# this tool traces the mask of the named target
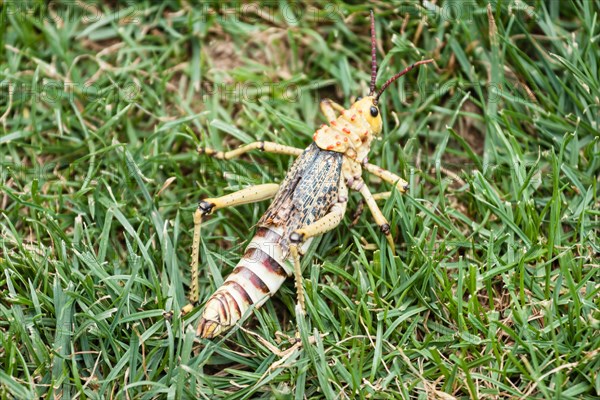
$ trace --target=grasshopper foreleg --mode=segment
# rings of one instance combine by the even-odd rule
[[[194,215],[194,228],[192,248],[191,273],[190,293],[189,298],[190,303],[182,308],[182,313],[185,314],[191,311],[198,300],[199,295],[198,282],[198,271],[201,224],[204,217],[221,208],[230,207],[266,200],[272,198],[277,192],[279,188],[279,184],[263,184],[249,187],[233,193],[216,198],[208,198],[200,201]]]
[[[338,202],[334,204],[326,215],[310,224],[300,229],[296,230],[290,234],[290,253],[294,267],[295,284],[297,292],[297,296],[299,312],[303,315],[305,314],[305,308],[304,291],[302,281],[302,274],[300,260],[300,255],[298,249],[302,243],[312,237],[320,235],[333,229],[339,225],[346,211],[348,196],[348,189],[343,179],[341,179],[338,189]]]
[[[331,100],[326,98],[326,99],[321,100],[320,105],[321,111],[329,121],[337,120],[336,110],[341,113],[345,111],[344,107],[337,103]]]

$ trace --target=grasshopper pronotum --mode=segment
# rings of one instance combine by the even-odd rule
[[[304,296],[300,263],[300,258],[313,238],[335,228],[345,215],[349,188],[360,193],[393,251],[394,245],[389,224],[376,203],[376,197],[385,197],[385,193],[373,196],[361,177],[364,170],[395,186],[401,193],[407,189],[408,183],[395,174],[366,161],[373,139],[381,133],[382,121],[377,105],[381,95],[391,83],[414,68],[434,60],[421,60],[392,77],[376,92],[375,87],[377,71],[374,15],[371,11],[371,37],[372,57],[370,91],[368,95],[358,99],[348,110],[328,99],[321,101],[321,110],[330,123],[316,130],[311,145],[304,150],[270,142],[255,142],[227,152],[216,151],[208,148],[199,148],[198,151],[218,159],[228,160],[253,150],[259,150],[298,157],[281,184],[265,184],[253,186],[218,198],[208,198],[200,201],[194,216],[194,226],[191,269],[190,304],[182,310],[187,313],[198,300],[198,261],[202,218],[218,209],[275,198],[257,225],[257,231],[236,267],[223,284],[207,301],[196,334],[204,338],[211,338],[231,328],[252,305],[259,307],[277,291],[286,278],[294,274],[298,300],[297,312],[304,313]]]

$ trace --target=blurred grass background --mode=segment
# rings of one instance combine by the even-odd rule
[[[305,5],[283,1],[258,3],[118,2],[0,2],[0,386],[1,398],[262,398],[266,399],[369,398],[597,398],[600,394],[599,197],[599,1],[408,2],[402,1],[361,3],[317,2]],[[432,57],[436,62],[411,73],[386,91],[381,106],[385,124],[382,139],[374,145],[370,161],[408,178],[411,191],[381,204],[397,243],[398,257],[392,257],[367,211],[351,226],[359,195],[352,196],[347,217],[339,228],[319,239],[303,262],[309,315],[299,323],[304,346],[296,345],[295,294],[291,280],[243,326],[221,339],[198,342],[186,327],[198,319],[200,309],[182,319],[179,314],[188,284],[193,209],[200,198],[228,193],[253,184],[281,181],[292,160],[288,157],[256,153],[231,162],[216,162],[194,152],[199,144],[227,150],[260,139],[306,148],[316,127],[325,121],[318,111],[319,100],[327,96],[346,106],[369,90],[370,50],[368,10],[376,12],[380,83],[412,62]],[[219,211],[203,226],[201,299],[207,299],[238,260],[266,203]],[[372,192],[390,190],[388,185],[369,178]]]

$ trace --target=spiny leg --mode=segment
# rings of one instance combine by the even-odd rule
[[[377,224],[385,235],[389,245],[392,250],[393,254],[395,254],[395,247],[394,242],[392,236],[390,232],[390,226],[387,220],[377,205],[374,197],[364,182],[363,183],[358,190],[359,190],[371,212]]]
[[[237,157],[254,150],[259,150],[272,153],[279,154],[298,156],[304,151],[301,149],[272,142],[257,141],[226,152],[221,151],[217,151],[211,148],[198,147],[197,151],[200,154],[206,154],[214,158],[228,160]]]
[[[198,207],[194,214],[194,228],[192,248],[191,275],[190,293],[189,298],[190,303],[182,308],[182,313],[185,314],[191,311],[198,300],[199,295],[198,280],[198,271],[201,224],[204,216],[210,214],[219,209],[227,207],[232,207],[244,204],[256,202],[272,198],[279,189],[279,184],[263,184],[249,187],[233,193],[216,198],[208,198],[199,202]]]
[[[305,308],[304,291],[302,283],[302,274],[298,247],[307,239],[320,235],[333,229],[341,222],[346,211],[348,196],[348,190],[343,179],[341,178],[338,191],[338,202],[333,205],[327,214],[318,220],[300,229],[296,230],[290,234],[290,253],[294,266],[295,285],[297,292],[298,307],[301,315],[305,315]]]
[[[300,258],[298,250],[298,245],[294,243],[295,244],[290,244],[290,252],[294,266],[294,272],[296,292],[297,298],[298,310],[303,316],[305,313],[305,307],[304,292],[302,284],[302,273],[301,269]]]

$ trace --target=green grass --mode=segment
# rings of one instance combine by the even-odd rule
[[[367,398],[597,398],[600,394],[600,275],[599,254],[600,94],[599,1],[569,2],[494,3],[488,11],[486,3],[426,9],[406,2],[351,5],[328,2],[302,13],[285,2],[268,2],[257,17],[256,7],[223,9],[207,15],[207,6],[146,2],[128,9],[107,1],[85,9],[71,1],[58,5],[53,15],[39,3],[28,3],[33,12],[1,0],[0,75],[0,398],[262,398],[266,399]],[[297,321],[292,280],[241,328],[217,340],[198,342],[186,327],[196,322],[201,308],[183,319],[178,314],[188,286],[193,209],[200,198],[225,194],[252,184],[282,181],[291,158],[257,153],[231,162],[216,162],[194,152],[199,144],[227,150],[259,138],[305,148],[315,127],[324,122],[317,105],[326,96],[346,105],[368,90],[370,46],[367,15],[371,6],[376,13],[380,64],[379,83],[412,62],[433,56],[435,63],[414,72],[385,92],[381,107],[385,123],[382,141],[375,143],[369,160],[410,180],[410,192],[381,203],[396,239],[398,256],[392,257],[367,210],[353,227],[349,225],[360,196],[353,194],[343,225],[319,239],[303,262],[309,315]],[[217,212],[203,227],[200,294],[205,301],[236,264],[266,203]],[[299,325],[303,344],[282,361],[264,341],[282,350],[291,348]],[[372,192],[390,190],[388,185],[370,178]],[[164,311],[175,311],[172,320],[164,319]]]

